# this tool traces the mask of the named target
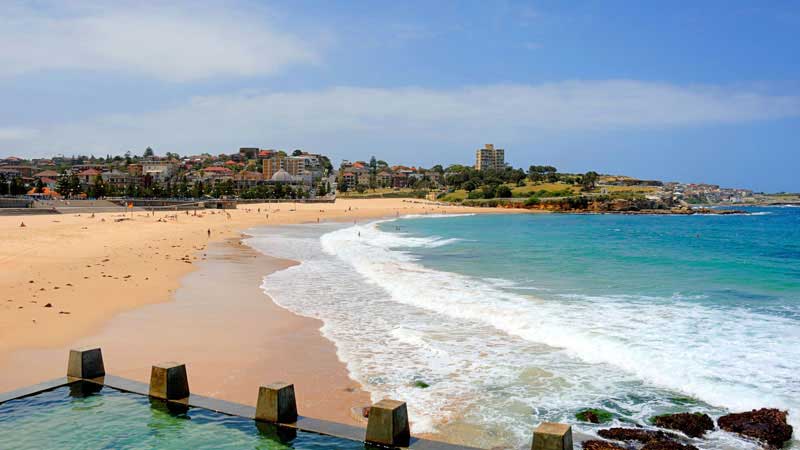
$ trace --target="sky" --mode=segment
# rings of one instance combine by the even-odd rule
[[[506,1],[225,1],[26,1],[4,0],[0,6],[0,157],[140,153],[149,145],[159,154],[235,153],[241,147],[300,149],[327,154],[335,161],[376,158],[404,165],[473,164],[475,150],[488,142],[505,149],[507,162],[516,167],[547,163],[564,172],[597,172],[671,181],[704,182],[771,192],[800,190],[800,3],[793,1]]]

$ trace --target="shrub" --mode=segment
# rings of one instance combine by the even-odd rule
[[[524,205],[527,206],[538,206],[541,202],[539,198],[535,196],[533,196],[525,200]]]
[[[497,188],[495,193],[496,197],[503,198],[508,198],[512,196],[512,194],[511,190],[508,186],[504,185],[502,185]]]

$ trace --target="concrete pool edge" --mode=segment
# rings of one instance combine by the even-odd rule
[[[6,392],[0,392],[0,405],[10,401],[32,396],[63,387],[75,385],[79,383],[85,383],[102,387],[107,387],[120,391],[150,397],[148,384],[113,375],[107,374],[101,377],[93,378],[60,377],[33,385]],[[278,428],[306,432],[359,442],[365,442],[366,429],[354,426],[323,420],[306,417],[298,416],[295,423],[271,423]],[[221,414],[249,419],[255,421],[256,408],[245,405],[190,393],[189,397],[177,400],[159,399],[165,402],[188,407],[204,409]],[[412,437],[410,444],[406,447],[386,447],[390,448],[406,448],[414,450],[479,450],[474,447],[451,444]]]

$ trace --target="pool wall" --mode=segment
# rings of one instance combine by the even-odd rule
[[[410,437],[405,403],[394,400],[382,400],[371,407],[367,429],[344,424],[297,415],[293,386],[285,382],[259,387],[257,408],[195,394],[189,391],[187,374],[185,365],[173,362],[154,365],[151,372],[151,384],[147,384],[105,373],[101,349],[94,347],[71,349],[68,361],[68,376],[62,377],[0,394],[0,404],[12,400],[30,396],[65,386],[90,391],[97,391],[104,386],[125,392],[162,399],[171,408],[200,408],[227,415],[240,417],[275,425],[277,429],[289,432],[303,431],[366,443],[367,447],[424,450],[476,450],[476,448]],[[568,425],[542,424],[534,431],[532,448],[538,450],[562,450],[571,449],[571,429]],[[552,435],[554,429],[558,430],[558,436]],[[551,442],[564,443],[555,445]]]

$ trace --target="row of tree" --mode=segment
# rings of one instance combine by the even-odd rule
[[[4,174],[0,172],[0,195],[23,195],[28,191],[22,179],[18,177],[8,177]]]
[[[62,173],[57,180],[56,191],[61,195],[67,198],[73,197],[83,194],[91,198],[122,196],[133,198],[201,198],[207,196],[217,198],[239,194],[243,198],[307,198],[310,192],[299,187],[293,187],[279,183],[267,185],[260,185],[238,192],[233,181],[227,180],[209,185],[199,181],[191,184],[185,176],[176,182],[161,183],[155,180],[148,180],[142,185],[131,183],[123,188],[104,182],[100,176],[95,177],[92,183],[84,186],[75,174]],[[329,187],[326,183],[319,187],[323,191],[320,195],[324,195]]]

